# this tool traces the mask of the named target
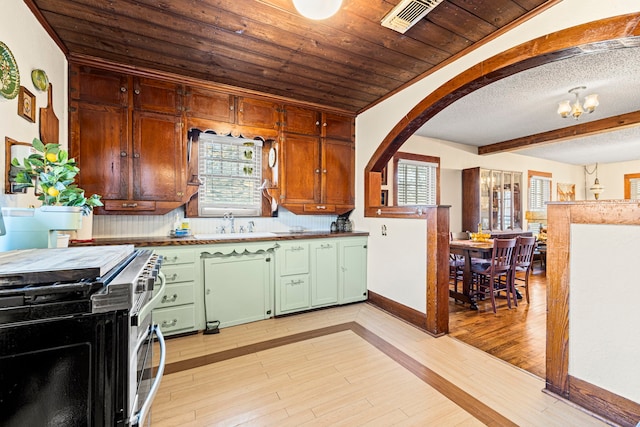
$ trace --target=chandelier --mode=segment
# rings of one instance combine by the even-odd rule
[[[599,196],[604,192],[604,188],[600,183],[598,176],[598,163],[597,164],[596,162],[595,167],[592,171],[589,171],[585,165],[584,169],[585,167],[585,178],[587,173],[588,174],[590,175],[594,173],[596,175],[594,183],[591,187],[589,187],[590,192],[593,193],[595,199],[599,201]],[[586,195],[585,193],[585,197],[586,199]],[[585,192],[586,194],[586,189]]]
[[[297,11],[302,15],[310,19],[321,20],[328,18],[336,13],[341,6],[343,0],[293,0],[293,3]]]
[[[575,101],[573,105],[571,105],[571,100],[567,100],[560,102],[557,112],[562,118],[572,117],[577,120],[584,113],[592,113],[599,104],[597,94],[593,94],[586,96],[583,104],[580,103],[579,96],[579,91],[587,89],[585,86],[578,86],[568,91],[568,93],[575,95]]]

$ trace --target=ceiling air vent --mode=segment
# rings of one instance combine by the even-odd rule
[[[401,33],[405,33],[410,28],[414,25],[444,0],[403,0],[385,16],[381,22],[382,26],[386,27]]]

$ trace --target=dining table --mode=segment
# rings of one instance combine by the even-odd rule
[[[472,274],[472,259],[490,259],[493,251],[493,238],[486,241],[462,240],[450,240],[450,254],[463,256],[465,261],[463,271],[462,292],[457,292],[453,290],[449,289],[449,296],[458,301],[462,301],[470,304],[470,309],[474,310],[478,309],[475,300],[471,294]]]

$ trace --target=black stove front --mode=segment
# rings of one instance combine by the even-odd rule
[[[150,263],[152,256],[149,251],[133,251],[107,272],[97,277],[49,282],[26,275],[33,283],[22,283],[25,279],[15,280],[9,271],[3,271],[0,261],[0,426],[125,426],[130,424],[131,415],[130,374],[132,323],[136,323],[136,306],[150,298],[153,285],[153,277],[159,270],[159,260]],[[53,278],[68,277],[68,271],[61,275],[51,274]]]

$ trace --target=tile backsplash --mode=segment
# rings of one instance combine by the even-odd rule
[[[168,236],[175,223],[177,214],[179,220],[184,219],[184,212],[181,207],[164,215],[124,215],[120,216],[108,215],[95,215],[93,219],[93,238],[128,237],[157,237]],[[301,227],[305,230],[314,230],[329,231],[331,222],[336,220],[336,215],[295,215],[280,206],[277,217],[273,218],[264,217],[246,218],[235,218],[236,230],[241,226],[246,226],[252,220],[255,224],[254,231],[288,231],[295,227]],[[228,233],[228,222],[222,218],[189,218],[190,227],[194,234],[203,234],[216,233],[216,228],[222,225],[226,225]]]

